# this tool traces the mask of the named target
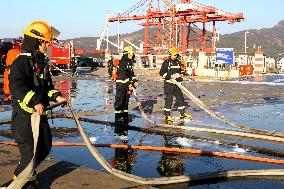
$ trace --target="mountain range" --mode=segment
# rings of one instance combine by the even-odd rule
[[[284,20],[282,20],[273,27],[272,28],[254,29],[240,31],[229,34],[219,35],[219,41],[215,43],[217,48],[234,48],[236,52],[244,52],[245,46],[244,41],[245,36],[245,32],[250,32],[247,35],[247,53],[253,53],[260,48],[266,56],[277,58],[280,56],[284,56]],[[73,39],[74,44],[74,48],[82,48],[87,50],[96,49],[96,45],[98,37],[79,37],[81,38],[68,39],[68,41]],[[135,44],[139,44],[139,41],[143,41],[144,37],[144,29],[142,29],[131,33],[121,34],[120,37],[125,38]],[[116,42],[117,40],[117,36],[110,36],[108,40]],[[157,29],[153,28],[150,31],[150,36],[154,37],[155,30]],[[117,48],[111,45],[109,46],[111,50],[116,50]],[[106,48],[106,43],[102,43],[102,49]]]

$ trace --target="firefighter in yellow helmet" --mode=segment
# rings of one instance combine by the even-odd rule
[[[14,173],[14,178],[16,178],[27,166],[33,158],[34,141],[31,126],[31,114],[36,113],[40,115],[39,135],[35,157],[35,168],[45,159],[50,152],[52,144],[52,137],[46,114],[45,109],[49,104],[49,101],[61,102],[65,100],[59,91],[55,90],[51,80],[51,76],[47,62],[47,58],[45,54],[49,42],[60,33],[44,21],[35,21],[30,24],[24,32],[24,37],[20,53],[11,66],[9,78],[10,83],[9,84],[12,96],[12,102],[13,110],[11,120],[11,127],[15,140],[18,144],[21,157]],[[37,184],[35,170],[33,175],[23,188],[39,188]]]
[[[129,120],[128,111],[128,105],[130,96],[132,92],[131,91],[138,86],[138,80],[137,80],[133,70],[133,65],[135,61],[135,57],[132,46],[128,46],[124,48],[124,49],[122,57],[118,64],[117,68],[116,87],[116,93],[114,106],[115,110],[115,121],[121,121],[128,122],[132,120],[130,118]]]
[[[160,70],[159,74],[163,77],[164,81],[165,104],[164,110],[165,120],[168,123],[172,122],[173,118],[170,116],[172,105],[174,95],[176,98],[176,102],[178,110],[180,114],[180,119],[191,118],[191,115],[185,113],[185,103],[183,95],[181,89],[170,81],[172,79],[176,80],[178,82],[182,82],[183,80],[183,76],[185,75],[185,71],[184,66],[177,56],[179,56],[179,52],[177,48],[176,47],[172,47],[169,51],[169,58],[164,61]]]

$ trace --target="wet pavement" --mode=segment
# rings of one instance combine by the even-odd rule
[[[130,188],[141,189],[150,189],[154,187],[146,186],[124,180],[112,175],[103,173],[99,171],[78,165],[69,162],[61,161],[56,161],[53,159],[48,158],[41,164],[37,170],[39,185],[39,189],[65,189],[69,188],[80,189],[82,188],[87,189],[99,188],[114,189]],[[15,168],[19,158],[17,148],[8,146],[1,145],[0,148],[0,154],[1,152],[0,161],[1,170],[0,175],[0,186],[7,186],[11,181],[11,177]]]
[[[113,124],[96,124],[89,122],[81,122],[91,141],[97,144],[121,144],[187,148],[240,154],[279,159],[284,157],[249,149],[246,145],[255,147],[271,149],[283,152],[284,148],[281,143],[226,136],[206,133],[188,132],[168,134],[160,133],[142,132],[134,128],[151,129],[151,125],[142,118],[138,108],[134,108],[130,112],[134,119],[127,128],[118,127]],[[147,178],[195,174],[218,171],[256,169],[284,169],[283,165],[277,165],[213,157],[141,151],[130,149],[120,149],[98,148],[100,153],[116,168],[126,172]],[[260,90],[249,90],[250,86],[246,86],[247,90],[240,91],[245,96],[251,96],[249,101],[234,100],[235,97],[220,100],[231,92],[227,85],[236,90],[244,86],[239,83],[223,83],[216,85],[217,89],[207,91],[203,88],[217,83],[211,82],[185,82],[186,86],[190,85],[193,91],[198,91],[198,95],[201,100],[210,99],[212,109],[228,119],[253,128],[284,132],[284,101],[279,96],[283,92],[283,85],[275,91],[265,95],[261,92],[267,90],[266,86],[261,86]],[[66,98],[71,99],[74,109],[78,112],[87,112],[89,116],[80,117],[103,121],[113,122],[114,118],[113,113],[108,113],[113,110],[113,105],[115,85],[102,76],[89,79],[73,79],[56,82],[56,86],[62,89]],[[186,183],[168,186],[157,186],[161,188],[250,188],[254,187],[261,188],[284,188],[284,182],[283,178],[262,179],[226,180],[198,183]],[[157,79],[154,86],[145,84],[149,78],[144,78],[141,88],[137,92],[147,115],[154,121],[162,122],[163,95],[162,82]],[[59,161],[64,161],[105,172],[105,171],[91,155],[86,147],[53,147],[51,156]],[[83,142],[72,119],[54,118],[53,123],[50,121],[54,136],[53,141],[70,142]],[[176,120],[173,125],[181,124],[185,126],[220,129],[237,130],[211,117],[197,107],[192,106],[189,112],[193,115],[193,119],[183,122]],[[8,124],[0,126],[0,141],[12,141]],[[1,120],[9,119],[11,111],[8,105],[0,116]],[[270,76],[268,82],[281,81],[282,77],[278,77],[273,80]],[[67,110],[57,108],[56,111],[68,114]],[[131,98],[131,103],[135,104],[135,99]],[[179,116],[175,111],[174,117]],[[96,112],[92,116],[90,112]],[[255,87],[255,83],[250,85]]]

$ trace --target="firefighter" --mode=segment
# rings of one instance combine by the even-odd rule
[[[132,90],[138,86],[138,82],[134,74],[133,67],[134,59],[135,57],[132,46],[128,46],[124,48],[123,54],[118,66],[117,65],[117,70],[116,89],[116,93],[114,106],[115,110],[115,121],[121,121],[128,122],[132,119],[129,119],[128,112],[128,104],[130,96]]]
[[[13,107],[11,127],[13,135],[19,147],[20,155],[20,161],[14,173],[14,179],[24,170],[33,158],[34,141],[31,126],[31,114],[36,113],[40,115],[39,135],[35,158],[35,168],[45,159],[50,152],[52,143],[52,137],[50,128],[48,122],[46,113],[44,109],[49,105],[50,100],[61,102],[65,101],[60,92],[54,89],[45,54],[49,43],[55,35],[60,33],[44,21],[35,21],[30,24],[24,32],[24,38],[21,48],[21,52],[10,67],[9,84],[12,96],[12,105]],[[36,179],[36,174],[34,171],[34,174],[23,188],[27,188],[31,189],[35,188],[39,188]]]
[[[107,65],[109,77],[110,79],[112,77],[112,73],[114,65],[113,64],[113,58],[112,57],[107,61]]]
[[[74,57],[73,57],[70,65],[71,71],[71,77],[75,77],[76,75],[77,68],[79,63],[80,63],[79,59],[78,59]]]
[[[180,88],[171,82],[170,79],[174,79],[178,82],[182,82],[185,74],[184,64],[183,66],[182,63],[178,58],[179,54],[177,47],[172,47],[169,51],[170,56],[169,57],[169,58],[164,61],[160,70],[159,74],[163,77],[164,81],[165,104],[164,110],[165,120],[168,123],[173,122],[173,118],[170,116],[173,98],[174,95],[176,98],[176,102],[178,110],[180,114],[180,119],[192,118],[191,117],[191,115],[185,113],[185,103],[184,99],[183,94]]]

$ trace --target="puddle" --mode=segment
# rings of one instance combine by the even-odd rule
[[[265,103],[249,105],[235,104],[233,108],[231,107],[225,107],[220,110],[220,113],[226,117],[228,119],[237,122],[241,124],[251,126],[249,127],[265,130],[284,132],[284,127],[282,126],[284,123],[284,101],[275,100],[271,99],[273,100],[266,101]]]
[[[223,82],[232,83],[249,84],[261,84],[266,85],[279,86],[283,86],[284,84],[284,75],[279,74],[277,75],[271,75],[267,74],[260,77],[246,77],[238,79],[231,79],[224,81],[220,81]]]
[[[277,165],[212,157],[178,154],[171,154],[156,152],[141,151],[126,149],[113,149],[99,147],[99,151],[111,165],[129,173],[148,178],[154,177],[186,175],[218,171],[249,169],[280,169],[284,166]],[[262,157],[270,157],[267,155],[259,154],[237,146],[230,146],[220,145],[217,139],[244,144],[271,148],[284,151],[283,145],[274,143],[243,139],[238,139],[222,136],[215,137],[213,141],[199,141],[179,136],[169,136],[158,134],[137,132],[134,127],[146,128],[150,126],[140,115],[139,110],[135,109],[130,111],[134,118],[130,125],[132,129],[125,129],[113,126],[83,122],[82,125],[89,136],[95,144],[121,144],[186,148],[233,153],[248,155],[256,155]],[[223,115],[228,119],[253,128],[264,129],[274,131],[284,132],[283,124],[284,122],[284,101],[267,101],[261,104],[246,105],[236,104],[227,104],[218,109],[219,114]],[[112,83],[99,80],[75,80],[63,83],[58,82],[57,85],[63,92],[66,98],[71,99],[74,109],[78,112],[101,112],[113,106],[114,94],[112,93],[115,89]],[[97,162],[90,153],[86,147],[52,147],[51,157],[52,156],[60,161],[65,161],[100,170],[105,171]],[[248,188],[248,186],[254,187],[259,184],[276,188],[283,185],[284,181],[256,180],[241,180],[208,184],[198,184],[194,186],[184,185],[175,185],[175,188]],[[185,126],[238,130],[210,117],[202,111],[192,110],[193,120],[184,123]],[[52,124],[50,119],[50,127],[76,128],[74,121],[67,119],[54,119]],[[54,137],[52,141],[69,142],[82,142],[81,137],[74,134],[67,137]],[[114,114],[104,114],[95,116],[86,116],[84,117],[105,121],[114,121]],[[188,132],[188,136],[200,137],[204,139],[214,137],[210,134]],[[0,115],[1,120],[10,118],[11,111],[7,110]],[[149,116],[155,121],[161,121],[162,113]],[[9,129],[8,125],[2,126],[1,124],[0,130]],[[142,101],[151,100],[157,101],[157,98],[153,99],[146,99],[140,97]],[[0,141],[9,140],[0,136]],[[151,112],[152,107],[146,107]],[[136,101],[132,97],[131,102]],[[63,112],[68,112],[65,110],[59,110]]]

